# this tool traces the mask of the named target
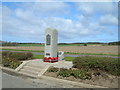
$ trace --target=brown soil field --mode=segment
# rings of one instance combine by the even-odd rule
[[[63,47],[58,47],[58,50],[61,51],[67,52],[82,53],[89,53],[104,54],[116,54],[117,56],[118,52],[118,46],[61,46]],[[12,46],[8,47],[0,47],[0,48],[7,49],[11,49],[26,50],[32,50],[43,51],[44,49],[44,47],[32,47],[34,46],[27,47],[23,46],[25,47],[19,46]]]

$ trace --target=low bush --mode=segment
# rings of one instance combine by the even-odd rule
[[[61,68],[59,72],[58,71],[58,76],[67,77],[74,76],[75,78],[84,79],[82,80],[87,79],[91,79],[92,77],[91,73],[89,73],[85,70],[75,70],[69,69]]]
[[[119,72],[120,68],[120,63],[118,63],[118,59],[117,58],[103,57],[97,57],[88,56],[84,57],[78,57],[73,60],[73,67],[80,69],[90,69],[97,70],[101,70],[105,71],[114,75],[118,75],[119,77],[120,73],[120,70]]]
[[[23,60],[32,59],[33,55],[32,53],[24,53],[18,52],[20,53],[16,52],[10,52],[4,51],[3,53],[2,51],[2,56],[4,56],[14,59],[19,60]]]
[[[52,67],[47,71],[50,72],[58,72],[58,68]]]
[[[16,61],[15,59],[12,59],[8,57],[3,56],[2,59],[2,65],[5,67],[9,67],[14,69],[18,67],[21,63],[20,61]]]
[[[7,51],[2,51],[2,56],[5,56],[9,57],[12,53],[13,52]]]
[[[59,75],[65,77],[69,77],[71,74],[72,73],[71,70],[65,69],[66,68],[61,68],[58,74]]]
[[[4,51],[2,53],[2,65],[6,67],[9,67],[14,69],[18,67],[21,63],[20,61],[23,60],[32,59],[33,55],[32,53],[22,53],[18,52],[20,53],[16,52],[12,52]]]
[[[84,44],[84,46],[87,46],[87,44]]]
[[[75,78],[84,79],[91,79],[92,77],[91,73],[87,72],[84,70],[74,70],[73,69],[72,74]]]
[[[27,59],[32,59],[33,55],[32,53],[28,52],[27,54],[26,52]]]

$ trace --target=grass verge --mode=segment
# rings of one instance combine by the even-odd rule
[[[44,55],[33,55],[33,58],[36,59],[43,59],[44,57]]]
[[[77,54],[84,55],[101,55],[114,56],[120,56],[120,55],[110,54],[106,54],[98,53],[100,54],[94,53],[79,53],[69,52],[65,52],[65,54],[74,54],[79,55]]]
[[[12,49],[2,49],[0,50],[5,50],[16,51],[25,51],[36,52],[45,52],[43,51],[32,50],[24,50]]]
[[[35,55],[34,53],[33,58],[36,59],[43,59],[44,57],[44,55]],[[76,57],[65,57],[65,61],[73,61],[75,58]]]
[[[30,47],[28,46],[40,47],[45,45],[33,44],[19,44],[15,46],[25,46]]]
[[[65,61],[72,61],[76,58],[74,57],[65,57],[65,59],[64,57]]]
[[[101,55],[105,56],[103,55],[110,56],[120,56],[120,55],[115,54],[117,55],[113,54],[103,54],[99,53],[101,54],[93,53],[81,53],[69,52],[65,52],[65,54],[69,54],[82,55],[98,55],[103,56]],[[15,51],[24,51],[37,52],[45,52],[43,51],[31,50],[24,50],[12,49],[0,49],[3,50],[8,50],[12,51],[10,50]]]

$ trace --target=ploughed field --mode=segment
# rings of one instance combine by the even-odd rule
[[[118,52],[118,46],[59,46],[58,49],[60,51],[68,52],[81,53],[90,53],[93,54],[91,53],[102,54],[116,54],[117,56]],[[44,51],[44,47],[40,46],[42,47],[27,46],[28,47],[22,46],[10,46],[8,47],[0,47],[1,48],[5,49],[9,49],[24,50],[29,50],[40,51]]]

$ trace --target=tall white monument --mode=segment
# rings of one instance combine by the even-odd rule
[[[58,37],[58,33],[56,29],[47,28],[45,32],[45,45],[44,58],[44,62],[57,62],[58,60],[58,50],[57,45]]]

